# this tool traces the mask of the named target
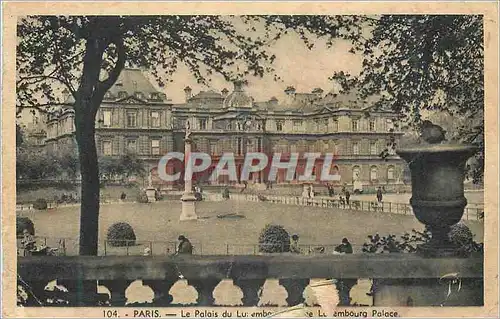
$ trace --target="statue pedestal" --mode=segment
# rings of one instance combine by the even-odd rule
[[[197,201],[195,196],[192,192],[190,193],[184,193],[181,198],[182,206],[182,210],[180,218],[180,221],[193,220],[197,220],[196,207],[196,201]]]
[[[303,190],[301,196],[304,198],[310,198],[314,197],[313,185],[311,184],[303,184]]]
[[[146,188],[145,192],[148,199],[148,202],[155,202],[156,200],[156,189],[154,188]]]

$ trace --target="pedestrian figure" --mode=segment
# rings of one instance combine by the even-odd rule
[[[344,208],[345,207],[345,203],[346,203],[344,198],[341,193],[340,195],[339,193],[339,200],[340,206],[341,204]]]
[[[334,189],[332,185],[328,185],[328,192],[330,197],[334,197]]]
[[[248,186],[248,182],[247,181],[243,181],[242,184],[245,186],[240,190],[240,194],[241,193],[246,190]]]
[[[381,203],[382,201],[383,195],[381,187],[378,187],[376,196],[377,198],[378,203]]]
[[[312,184],[310,187],[309,185],[308,194],[309,198],[314,198],[314,193]]]
[[[125,192],[122,192],[120,196],[120,198],[122,201],[126,199],[127,196]]]
[[[183,235],[180,235],[178,238],[179,242],[177,250],[176,255],[181,254],[190,254],[190,256],[193,252],[193,247],[189,240]]]
[[[226,186],[223,190],[222,195],[223,199],[227,199],[226,200],[230,198],[229,192],[229,188]]]
[[[295,234],[291,236],[290,252],[295,253],[301,253],[301,249],[300,251],[298,240],[299,242],[299,236],[296,234]]]
[[[155,200],[157,201],[161,200],[161,192],[160,188],[159,188],[155,190]]]
[[[350,197],[350,193],[347,189],[345,193],[346,204],[349,205],[350,205],[350,201],[349,203]]]

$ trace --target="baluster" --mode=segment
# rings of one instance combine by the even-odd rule
[[[97,281],[93,280],[57,280],[58,285],[61,285],[67,288],[68,292],[68,300],[70,305],[77,306],[96,306],[98,298],[97,287]]]
[[[287,278],[279,280],[279,284],[285,288],[288,294],[288,296],[286,299],[288,306],[294,306],[304,302],[305,298],[303,297],[303,293],[310,281],[308,278],[304,279],[298,279]]]
[[[126,290],[133,281],[131,280],[99,280],[99,284],[104,286],[111,292],[111,297],[110,301],[112,306],[124,306],[127,300],[125,293]]]
[[[260,299],[259,293],[265,283],[266,279],[233,279],[233,283],[240,288],[243,294],[243,298],[241,300],[244,306],[257,306]]]
[[[349,306],[351,301],[350,294],[351,288],[357,284],[357,279],[338,279],[336,283],[336,289],[338,290],[340,299],[339,306]]]
[[[198,293],[197,304],[201,306],[210,306],[214,304],[215,300],[213,296],[213,292],[216,287],[220,282],[220,279],[212,278],[208,278],[204,279],[188,280],[188,285],[189,285],[194,287]]]
[[[170,304],[173,300],[173,296],[169,294],[171,287],[176,283],[177,279],[165,280],[143,280],[143,285],[148,286],[153,290],[154,294],[153,305],[156,306],[166,306]]]

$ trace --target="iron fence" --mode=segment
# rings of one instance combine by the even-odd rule
[[[413,210],[410,204],[393,202],[388,202],[364,201],[352,199],[348,201],[344,199],[343,200],[323,197],[315,198],[308,198],[297,196],[293,196],[271,195],[267,196],[251,194],[231,194],[230,199],[258,202],[266,202],[280,204],[303,206],[316,207],[331,208],[360,211],[373,212],[389,213],[407,215],[413,215]],[[466,207],[464,210],[463,220],[482,220],[484,217],[484,208],[480,206],[475,207]],[[206,200],[224,200],[221,195],[211,194]]]
[[[113,241],[104,240],[98,242],[98,256],[170,256],[175,254],[178,242],[172,241],[146,241],[120,240],[121,246],[114,245]],[[282,243],[281,247],[275,244],[241,244],[225,243],[210,245],[204,245],[200,242],[192,242],[193,248],[193,255],[258,255],[265,254],[269,252],[289,252],[288,245]],[[70,238],[58,238],[35,236],[36,245],[39,249],[42,247],[48,247],[56,250],[54,255],[59,256],[75,256],[79,254],[78,250],[79,246],[78,239]],[[298,246],[301,254],[307,255],[326,254],[332,254],[335,248],[339,244],[319,244],[299,244]],[[30,251],[24,250],[21,241],[21,236],[17,241],[18,256],[25,256],[31,254]],[[352,244],[354,252],[362,252],[363,245]]]
[[[409,203],[365,201],[350,198],[349,202],[345,199],[338,199],[321,197],[311,198],[307,198],[299,196],[266,195],[231,193],[229,199],[258,202],[266,202],[278,204],[341,209],[372,212],[390,213],[408,215],[413,215],[413,209]],[[484,206],[475,204],[465,207],[462,220],[484,220]],[[221,194],[215,193],[202,193],[203,200],[212,201],[222,201],[226,200]],[[53,209],[59,207],[78,206],[80,203],[69,203],[47,202],[48,209]],[[16,204],[16,211],[34,210],[33,204]],[[101,204],[111,204],[122,203],[125,201],[119,200],[112,200],[104,196],[101,200]]]

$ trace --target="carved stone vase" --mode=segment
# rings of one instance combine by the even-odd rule
[[[408,162],[411,173],[412,195],[410,202],[416,217],[419,221],[429,227],[432,235],[430,242],[419,246],[417,252],[427,257],[437,257],[454,256],[457,252],[457,247],[449,240],[448,235],[451,226],[459,222],[463,215],[467,202],[464,193],[465,163],[476,152],[477,148],[469,145],[447,144],[429,144],[416,146],[398,150],[397,154]]]

